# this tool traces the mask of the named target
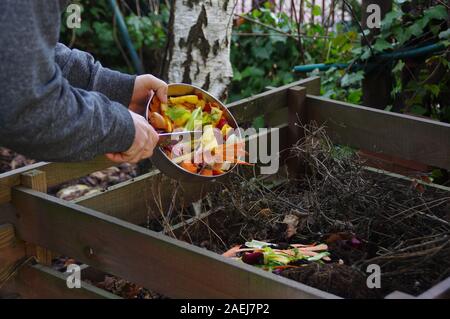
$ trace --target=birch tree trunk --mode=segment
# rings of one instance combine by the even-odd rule
[[[170,83],[182,82],[199,86],[218,98],[224,100],[227,95],[227,89],[233,76],[230,60],[230,47],[234,1],[228,0],[210,0],[206,1],[192,0],[174,0],[172,3],[168,52],[166,72],[166,77]]]

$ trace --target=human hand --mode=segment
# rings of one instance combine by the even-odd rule
[[[148,100],[150,90],[153,90],[159,98],[162,103],[167,103],[167,92],[168,88],[167,84],[163,81],[150,74],[146,74],[137,76],[135,82],[132,97],[129,105],[129,109],[136,113],[140,114],[144,114],[145,110],[146,104]]]
[[[134,123],[135,129],[135,136],[134,141],[132,145],[127,151],[119,153],[109,153],[105,156],[112,161],[118,163],[122,163],[126,162],[131,163],[136,163],[143,159],[150,157],[153,153],[153,151],[157,144],[159,139],[158,135],[154,128],[141,116],[131,111],[129,111],[132,117]]]

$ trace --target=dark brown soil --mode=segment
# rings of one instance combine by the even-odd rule
[[[367,299],[380,297],[380,296],[376,289],[368,289],[366,283],[366,278],[360,273],[349,266],[342,264],[332,263],[334,264],[325,264],[311,263],[298,268],[286,269],[279,274],[282,276],[288,278],[336,295],[345,298]]]
[[[283,242],[308,244],[315,243],[327,243],[334,263],[315,270],[319,273],[325,271],[325,278],[343,275],[341,279],[332,279],[337,283],[328,287],[329,291],[342,297],[358,298],[362,296],[385,296],[391,292],[397,290],[414,295],[420,294],[450,276],[450,196],[448,191],[365,170],[361,161],[353,151],[332,145],[325,134],[323,128],[307,128],[308,135],[292,149],[292,156],[306,165],[303,175],[295,178],[291,176],[268,180],[257,178],[238,172],[219,192],[211,193],[204,199],[202,213],[215,209],[213,214],[179,230],[176,234],[178,238],[221,254],[235,245],[241,245],[253,239],[277,243]],[[381,267],[381,288],[377,294],[367,287],[353,290],[347,277],[355,275],[355,284],[361,282],[358,278],[368,276],[367,268],[371,263]],[[317,274],[321,279],[310,278],[309,285],[322,289],[322,275]],[[334,268],[340,258],[346,266]],[[293,225],[285,221],[290,220],[297,220]]]

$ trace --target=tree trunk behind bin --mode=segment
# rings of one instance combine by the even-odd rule
[[[233,76],[230,58],[230,48],[234,1],[228,0],[204,1],[186,0],[188,1],[174,0],[171,7],[171,17],[169,25],[170,34],[165,72],[165,78],[171,83],[186,83],[198,86],[208,91],[219,99],[225,99],[227,95],[227,89]]]

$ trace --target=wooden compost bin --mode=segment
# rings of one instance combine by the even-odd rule
[[[148,199],[151,194],[148,187],[157,180],[161,183],[163,202],[170,199],[169,180],[159,178],[159,172],[155,170],[97,193],[68,202],[46,194],[47,188],[114,165],[102,156],[92,161],[83,163],[38,163],[0,175],[0,283],[4,283],[0,293],[6,296],[11,293],[17,293],[25,298],[113,298],[118,297],[86,283],[79,289],[67,289],[65,275],[50,268],[50,251],[74,258],[100,271],[115,275],[170,297],[187,298],[337,298],[339,297],[242,263],[238,263],[214,253],[139,226],[145,223],[154,208]],[[280,151],[292,145],[303,133],[294,124],[299,117],[303,122],[314,121],[320,124],[326,123],[327,131],[334,142],[369,151],[391,155],[437,167],[450,169],[450,124],[363,107],[319,97],[320,79],[314,76],[228,105],[239,123],[248,123],[258,116],[263,115],[267,126],[280,128]],[[450,277],[417,298],[433,298],[448,297],[450,286]],[[190,201],[198,200],[212,185],[188,185]],[[386,298],[404,297],[416,298],[401,292],[394,292]],[[40,263],[35,266],[25,262],[34,254]],[[91,268],[85,266],[82,275]]]

